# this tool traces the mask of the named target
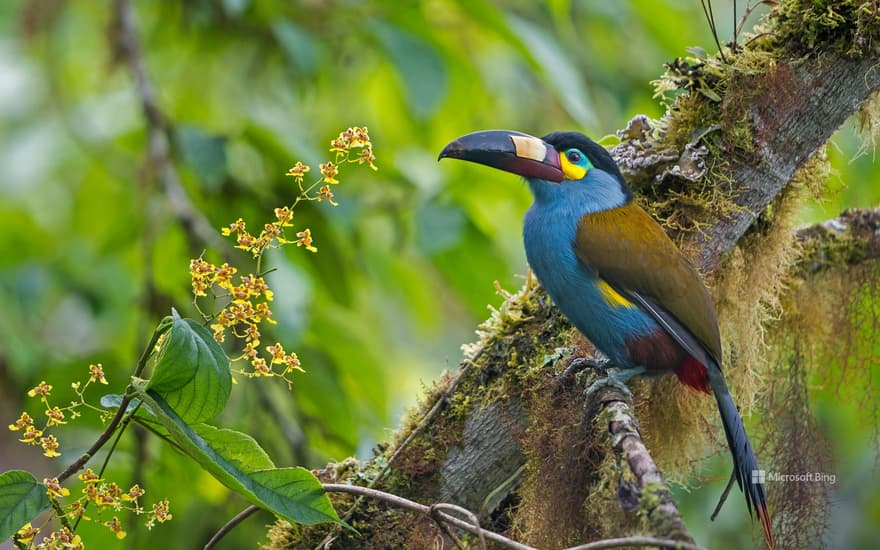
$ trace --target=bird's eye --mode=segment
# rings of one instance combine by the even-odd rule
[[[567,157],[570,163],[576,164],[580,162],[582,158],[581,153],[575,150],[573,150],[568,152]]]

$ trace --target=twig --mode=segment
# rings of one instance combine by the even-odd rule
[[[457,506],[445,504],[436,504],[429,506],[389,493],[366,487],[342,484],[323,484],[325,491],[346,493],[381,500],[395,506],[425,515],[437,521],[441,521],[480,537],[482,542],[487,539],[499,544],[504,547],[516,550],[537,550],[534,548],[514,541],[497,533],[483,529],[477,524],[473,524],[455,517],[442,510],[443,506],[458,511],[464,510]]]
[[[701,0],[701,4],[705,15],[713,35],[714,40],[718,48],[721,59],[726,64],[727,62],[718,35],[717,29],[714,18],[714,14],[712,9],[711,0]]]
[[[437,511],[445,510],[459,513],[467,517],[479,530],[477,534],[482,548],[484,550],[486,549],[486,543],[482,528],[481,529],[478,517],[471,511],[457,505],[445,503],[438,503],[431,506],[432,512],[432,517],[436,510]]]
[[[777,36],[777,34],[773,32],[762,32],[754,35],[742,45],[746,47],[756,40],[765,36]]]
[[[125,415],[132,396],[127,390],[121,400],[118,410],[105,429],[92,446],[75,461],[66,468],[58,477],[59,482],[63,483],[67,479],[82,468],[103,446],[112,436],[117,427]],[[138,377],[146,366],[147,361],[159,338],[165,331],[167,327],[163,328],[161,324],[154,332],[137,363],[133,376]]]
[[[483,352],[481,348],[472,359],[466,361],[448,387],[439,394],[434,404],[417,425],[408,435],[404,441],[397,447],[385,465],[371,482],[369,487],[374,487],[384,476],[401,453],[429,423],[447,401],[459,382]],[[346,512],[342,519],[347,522],[363,500],[363,495],[356,500]],[[329,532],[325,538],[316,548],[324,547],[333,537],[336,529]]]
[[[446,503],[437,503],[429,506],[392,494],[366,487],[342,484],[323,484],[325,491],[346,493],[381,500],[397,507],[426,515],[438,521],[452,525],[479,537],[482,548],[486,548],[486,539],[508,548],[519,550],[535,550],[534,548],[512,540],[497,533],[481,528],[475,515],[471,512],[459,506]],[[569,548],[565,550],[593,550],[631,546],[654,546],[664,548],[675,548],[683,550],[705,550],[701,547],[688,542],[643,536],[635,536],[602,540]],[[466,522],[451,515],[444,510],[454,511],[466,515],[473,523]]]
[[[157,177],[164,189],[172,210],[183,226],[191,243],[199,242],[221,250],[227,248],[226,243],[222,240],[206,218],[194,206],[183,186],[170,157],[170,142],[164,117],[157,101],[154,87],[148,76],[140,46],[135,21],[134,11],[129,0],[115,0],[115,23],[117,27],[117,47],[121,58],[127,62],[135,81],[135,86],[147,123],[149,159]]]
[[[724,490],[721,495],[717,504],[713,512],[710,517],[710,521],[714,521],[721,510],[728,497],[733,485],[735,478],[735,470],[732,472],[728,482]]]
[[[733,39],[734,47],[736,47],[736,41],[744,26],[747,20],[755,9],[761,4],[766,3],[762,0],[760,0],[753,5],[749,1],[747,3],[745,11],[742,17],[738,22],[734,31],[734,35]],[[736,21],[736,12],[734,8],[734,21]],[[754,38],[745,43],[747,46]],[[772,34],[770,33],[760,33],[763,34]]]
[[[432,518],[435,522],[438,527],[442,530],[444,534],[452,540],[456,548],[460,550],[468,550],[464,543],[458,536],[453,529],[438,518]]]
[[[644,536],[634,536],[601,540],[586,544],[567,548],[564,550],[596,550],[625,547],[640,547],[647,546],[685,550],[706,550],[702,547],[697,545],[669,539],[663,539]]]
[[[204,550],[209,550],[215,547],[225,536],[227,534],[239,524],[261,509],[256,506],[249,506],[231,519],[213,535],[209,541],[203,546]]]
[[[732,48],[735,53],[737,50],[737,37],[738,35],[736,27],[734,29],[732,40]],[[732,5],[733,3],[733,21],[736,22],[737,20],[737,10],[738,0],[733,0]],[[747,8],[748,10],[748,5]]]
[[[619,387],[609,384],[588,391],[588,399],[586,405],[586,419],[595,420],[600,414],[607,425],[607,434],[610,438],[619,468],[629,468],[635,480],[634,486],[626,488],[635,494],[635,499],[640,501],[645,490],[650,490],[655,498],[650,499],[655,503],[648,509],[638,510],[647,523],[651,532],[665,539],[673,539],[682,544],[693,544],[693,540],[688,531],[662,475],[654,462],[641,437],[631,404],[631,396],[627,396]],[[618,495],[622,498],[624,488],[622,485]]]

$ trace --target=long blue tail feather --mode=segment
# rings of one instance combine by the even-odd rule
[[[734,463],[734,473],[738,486],[744,494],[750,516],[758,515],[768,547],[772,550],[774,546],[771,521],[767,507],[765,489],[761,479],[760,468],[744,427],[743,421],[731,396],[720,368],[711,361],[707,368],[712,389],[715,396],[728,444]]]

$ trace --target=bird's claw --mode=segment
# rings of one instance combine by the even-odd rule
[[[585,391],[585,395],[589,398],[598,390],[604,387],[612,387],[618,389],[625,394],[627,398],[632,399],[632,394],[626,384],[613,375],[608,376],[600,379],[590,385]]]
[[[624,382],[634,376],[644,373],[645,369],[641,367],[633,368],[619,369],[605,377],[595,382],[588,387],[585,393],[589,398],[595,391],[604,386],[616,388],[620,390],[630,399],[632,399],[632,393]]]
[[[578,357],[571,359],[564,371],[555,379],[563,386],[569,386],[574,383],[577,374],[589,368],[604,368],[609,364],[609,360],[601,357]]]
[[[560,376],[561,379],[567,379],[572,378],[579,373],[589,368],[606,368],[610,362],[607,358],[587,357],[579,357],[572,360]]]

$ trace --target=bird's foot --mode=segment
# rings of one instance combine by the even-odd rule
[[[618,369],[614,372],[590,385],[585,392],[586,397],[590,397],[594,392],[603,387],[613,387],[622,391],[628,398],[632,399],[632,393],[624,382],[635,376],[644,373],[646,369],[642,367],[635,367],[637,368]]]
[[[567,380],[572,379],[581,372],[589,368],[595,369],[600,368],[604,369],[608,366],[610,362],[607,358],[591,357],[579,357],[573,359],[559,377],[560,379]]]
[[[577,357],[571,359],[564,370],[556,379],[561,386],[571,386],[575,381],[577,375],[587,369],[592,368],[606,368],[609,363],[607,359],[599,357]],[[567,356],[568,352],[559,357],[560,360]]]

